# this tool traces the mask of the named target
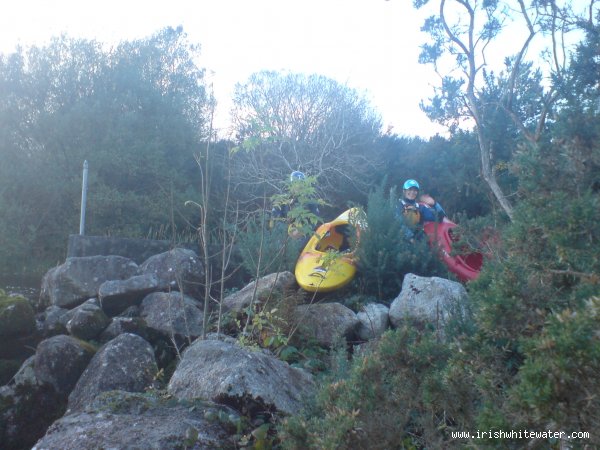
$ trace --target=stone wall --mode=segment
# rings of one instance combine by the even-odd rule
[[[140,265],[150,257],[170,250],[174,247],[184,248],[193,250],[200,258],[203,254],[198,243],[178,243],[174,246],[170,240],[157,240],[130,238],[79,235],[73,234],[68,237],[67,257],[102,256],[114,255],[128,258]],[[238,250],[234,249],[227,272],[228,279],[226,283],[226,287],[238,286],[248,281],[248,277],[244,275],[244,271],[236,270],[241,265],[241,259]],[[216,280],[221,271],[221,263],[220,256],[211,257],[211,272]],[[222,249],[220,245],[211,245],[208,250],[210,255],[219,255]]]
[[[145,260],[154,255],[165,252],[174,247],[171,241],[167,240],[158,240],[127,238],[95,236],[86,236],[71,234],[68,239],[67,257],[76,257],[106,255],[114,255],[126,257],[139,264],[143,263]],[[179,243],[174,246],[193,250],[200,256],[200,250],[197,243]]]

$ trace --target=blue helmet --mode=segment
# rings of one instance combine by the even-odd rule
[[[410,180],[406,180],[403,186],[403,190],[407,190],[411,188],[415,188],[419,191],[420,187],[417,181],[413,179],[408,179]]]
[[[306,177],[304,173],[299,171],[293,171],[290,176],[290,181],[293,182],[299,180],[304,180]]]

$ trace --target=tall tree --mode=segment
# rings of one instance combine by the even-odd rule
[[[182,29],[167,28],[148,38],[119,44],[116,48],[108,50],[96,41],[76,40],[63,36],[53,39],[48,46],[19,49],[13,54],[0,56],[0,153],[3,163],[0,168],[0,201],[3,211],[0,221],[0,263],[15,268],[17,260],[32,260],[55,263],[63,256],[67,234],[77,229],[82,163],[86,159],[90,162],[87,232],[91,234],[117,234],[134,237],[146,236],[150,230],[170,228],[173,223],[171,211],[195,195],[198,177],[194,156],[205,133],[207,96],[204,87],[204,72],[196,64],[199,48],[189,43]],[[185,222],[175,214],[177,226]]]
[[[423,29],[431,36],[431,42],[423,45],[420,62],[433,64],[442,77],[442,82],[430,104],[424,109],[433,117],[446,124],[450,118],[457,124],[464,118],[472,120],[478,136],[482,175],[499,203],[509,217],[513,219],[513,206],[498,182],[492,155],[498,148],[497,136],[505,131],[497,129],[488,112],[492,109],[500,109],[508,116],[523,138],[532,145],[537,145],[545,128],[547,118],[558,98],[557,92],[552,86],[548,87],[538,84],[536,95],[525,98],[520,96],[524,73],[532,69],[526,62],[526,53],[534,51],[535,39],[540,39],[544,50],[542,57],[536,61],[545,71],[559,78],[564,74],[568,52],[565,46],[567,34],[577,28],[579,23],[587,17],[591,17],[591,10],[598,7],[593,0],[589,1],[589,9],[578,14],[573,9],[570,2],[531,0],[494,0],[490,1],[468,0],[437,0],[438,12],[426,20]],[[491,50],[508,33],[514,38],[506,41],[506,76],[485,80]],[[486,98],[482,89],[486,82],[495,81],[499,91],[495,99]],[[430,0],[414,0],[415,7],[420,8],[434,2]],[[449,56],[453,68],[444,73],[448,60],[444,56]],[[514,48],[509,48],[512,42],[517,42]],[[522,39],[514,41],[520,33]]]
[[[379,158],[374,150],[376,138],[380,135],[381,121],[365,98],[356,91],[333,80],[320,75],[286,74],[275,72],[261,72],[252,75],[247,82],[236,86],[232,116],[235,129],[242,148],[247,149],[237,158],[242,167],[244,187],[260,185],[269,192],[276,191],[293,170],[301,170],[318,177],[319,184],[333,199],[350,198],[366,191],[372,180],[369,176],[373,167],[378,166]]]

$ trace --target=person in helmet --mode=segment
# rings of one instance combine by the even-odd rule
[[[298,181],[307,179],[304,173],[300,171],[293,171],[290,175],[290,182]]]
[[[285,222],[290,211],[295,205],[297,199],[292,198],[290,203],[287,203],[278,205],[274,205],[271,211],[271,227],[275,226],[276,223],[281,223]],[[302,182],[306,180],[306,175],[300,171],[293,171],[290,175],[290,183],[292,188],[290,189],[293,193],[293,187],[294,183]],[[303,205],[303,207],[316,216],[320,218],[320,212],[318,203],[314,202],[309,202]],[[293,229],[289,231],[293,237],[300,237],[297,230]]]
[[[403,185],[403,197],[399,200],[396,212],[397,217],[402,220],[406,238],[410,240],[422,237],[423,233],[423,223],[429,221],[437,221],[441,222],[446,215],[441,205],[434,200],[430,195],[424,194],[419,197],[420,185],[415,179],[407,179]]]

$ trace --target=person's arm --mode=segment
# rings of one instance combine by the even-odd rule
[[[436,202],[434,205],[434,209],[435,209],[438,221],[441,222],[446,215],[445,211],[444,210],[440,204]]]
[[[441,222],[446,215],[446,214],[441,205],[433,199],[430,195],[424,194],[419,198],[419,202],[425,207],[420,208],[423,219],[423,221],[437,221]]]

